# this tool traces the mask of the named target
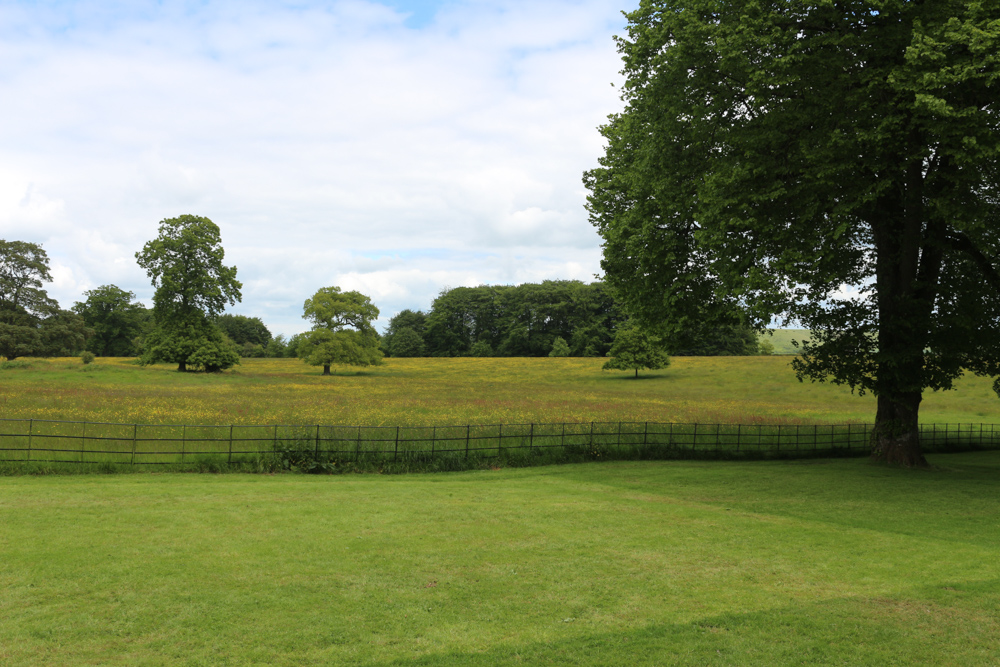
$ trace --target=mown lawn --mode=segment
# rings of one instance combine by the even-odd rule
[[[416,665],[913,664],[990,665],[1000,651],[1000,452],[932,456],[933,471],[906,471],[872,466],[864,461],[608,463],[434,475],[338,477],[153,474],[0,478],[0,664],[202,665]]]
[[[345,370],[329,378],[297,359],[245,360],[235,371],[216,374],[178,373],[170,366],[137,367],[121,359],[100,359],[86,367],[77,359],[27,360],[27,368],[0,368],[0,416],[8,418],[96,421],[127,423],[246,424],[443,425],[548,422],[630,421],[818,424],[872,421],[875,409],[874,398],[853,396],[846,387],[798,382],[789,366],[790,357],[677,358],[666,370],[642,373],[637,381],[628,373],[601,371],[602,358],[486,358],[388,359],[384,366],[359,371]],[[999,421],[1000,405],[988,378],[961,377],[954,392],[927,393],[920,412],[925,423],[975,423]]]

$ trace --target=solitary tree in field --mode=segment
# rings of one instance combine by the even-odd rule
[[[628,17],[628,35],[617,43],[624,60],[624,109],[600,129],[609,144],[599,166],[585,174],[591,218],[604,239],[603,269],[627,310],[645,323],[668,321],[674,332],[721,320],[740,308],[759,330],[775,315],[802,322],[815,333],[795,363],[800,379],[829,380],[878,397],[872,453],[876,459],[906,465],[922,465],[917,415],[924,388],[947,389],[965,369],[981,375],[1000,375],[1000,37],[1000,3],[969,0],[861,0],[854,2],[817,2],[809,0],[644,0]]]
[[[211,371],[223,370],[239,363],[239,355],[235,346],[212,321],[225,307],[241,301],[241,284],[236,278],[236,266],[224,266],[224,251],[219,228],[208,218],[190,215],[160,221],[158,238],[148,242],[136,256],[138,263],[149,275],[155,288],[153,314],[156,326],[146,339],[142,358],[147,364],[162,361],[178,364],[178,371],[185,371],[189,365]]]
[[[379,310],[373,305],[368,297],[356,291],[342,292],[338,286],[322,288],[304,303],[304,317],[313,323],[312,329],[303,335],[297,347],[297,355],[311,365],[323,365],[323,375],[330,375],[330,365],[370,366],[383,363],[377,335],[371,323],[378,318]]]
[[[603,369],[618,370],[634,370],[634,377],[638,377],[638,369],[645,369],[655,370],[669,366],[670,359],[663,349],[661,342],[647,332],[633,325],[621,325],[617,331],[610,350],[608,354],[611,358],[603,365]]]

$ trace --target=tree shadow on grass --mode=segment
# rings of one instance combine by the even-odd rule
[[[565,665],[616,666],[706,665],[897,664],[991,664],[1000,634],[1000,622],[993,613],[1000,580],[969,582],[945,582],[878,597],[850,596],[743,613],[728,613],[685,623],[655,625],[600,633],[588,633],[554,642],[499,646],[485,652],[440,654],[380,663],[388,667],[422,666],[479,667],[502,665]],[[574,619],[551,619],[554,626]]]
[[[626,380],[630,381],[655,380],[664,380],[669,378],[670,374],[657,374],[649,373],[643,374],[642,372],[637,376],[627,372],[623,373],[608,374],[601,377],[603,380],[614,381],[621,381]]]

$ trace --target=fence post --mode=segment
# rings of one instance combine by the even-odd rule
[[[533,447],[533,431],[534,423],[531,423],[529,433],[529,452]]]
[[[27,454],[27,461],[31,461],[32,441],[33,423],[33,419],[29,419],[28,447]]]
[[[621,420],[620,422],[619,420],[618,426],[616,447],[620,448],[621,444],[622,424]]]
[[[80,463],[84,462],[84,454],[85,450],[86,434],[87,423],[85,420],[83,423],[83,431],[81,440]]]
[[[736,452],[738,453],[740,451],[741,431],[741,424],[737,424]]]
[[[643,443],[642,443],[645,447],[648,443],[647,444],[648,430],[648,421],[646,421],[645,423],[644,421]]]
[[[356,447],[356,455],[355,460],[356,464],[360,459],[361,439],[362,430],[361,426],[358,426],[358,431]]]
[[[565,440],[566,424],[564,421],[561,426],[561,439],[560,443],[561,447],[565,450]]]
[[[229,444],[228,463],[231,464],[232,462],[233,438],[233,429],[234,427],[231,423],[229,434]]]
[[[136,444],[137,440],[137,424],[133,424],[132,452],[131,455],[131,465],[135,465]]]
[[[692,446],[692,451],[694,451],[696,447],[697,441],[698,424],[697,421],[694,425],[693,433]]]
[[[498,457],[502,456],[502,446],[503,436],[502,429],[503,425],[502,422],[499,426],[498,449]]]
[[[432,452],[431,450],[432,457],[434,456],[436,443],[436,426],[432,427]]]
[[[182,425],[182,444],[181,461],[183,464],[184,460],[186,447],[186,425]]]
[[[467,460],[469,456],[470,440],[470,433],[471,425],[467,425],[466,443],[465,452],[465,456]]]
[[[394,457],[394,462],[397,460],[398,456],[399,434],[400,432],[400,428],[398,425],[396,428],[395,438]]]
[[[273,428],[273,434],[272,451],[276,451],[277,445],[277,431],[278,427],[276,423]]]
[[[315,434],[315,454],[318,458],[319,450],[319,437],[320,425],[317,424]]]
[[[590,425],[589,444],[590,447],[593,447],[594,443],[594,422],[592,421]]]

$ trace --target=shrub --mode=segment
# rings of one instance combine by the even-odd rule
[[[81,360],[84,365],[90,364],[94,361],[95,357],[94,353],[90,351],[83,351],[80,355]]]
[[[570,355],[570,348],[567,342],[561,337],[556,337],[553,343],[549,356],[552,357],[565,357]]]

